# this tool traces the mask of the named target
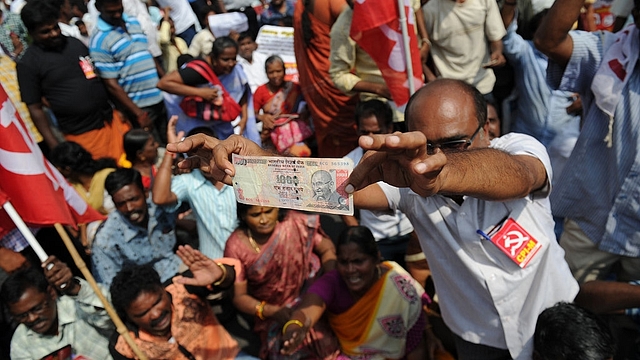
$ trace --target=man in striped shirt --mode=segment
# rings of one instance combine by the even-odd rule
[[[140,127],[151,132],[160,143],[166,144],[166,113],[161,92],[156,86],[159,79],[157,65],[148,49],[147,39],[138,21],[134,18],[123,13],[122,0],[96,0],[96,7],[100,13],[96,30],[90,41],[90,53],[99,76],[103,79],[110,94],[118,100],[124,107],[124,111],[132,121],[136,120]]]

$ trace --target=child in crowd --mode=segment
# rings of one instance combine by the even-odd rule
[[[302,93],[299,85],[289,81],[284,81],[285,71],[284,61],[278,56],[274,55],[268,58],[265,63],[265,69],[268,79],[267,83],[257,88],[254,97],[254,108],[256,112],[256,119],[262,123],[261,139],[265,148],[275,148],[281,153],[285,153],[297,156],[310,156],[312,150],[302,141],[312,135],[309,124],[306,108],[299,116],[298,112],[302,98]]]
[[[250,32],[246,31],[239,34],[237,41],[238,42],[239,50],[237,58],[238,64],[240,64],[248,78],[252,93],[255,93],[257,88],[268,81],[268,80],[265,70],[265,62],[268,56],[256,51],[258,46]]]
[[[177,60],[179,56],[188,52],[188,46],[185,40],[177,36],[175,26],[173,20],[169,15],[170,13],[168,8],[165,8],[159,31],[159,42],[162,52],[162,56],[163,68],[166,74],[177,69]]]
[[[195,58],[203,58],[207,56],[211,53],[213,43],[215,38],[209,27],[208,17],[212,15],[215,15],[219,12],[212,6],[204,6],[199,13],[199,19],[202,25],[202,29],[195,35],[188,49],[188,53]]]

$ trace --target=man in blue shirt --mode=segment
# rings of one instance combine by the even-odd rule
[[[103,80],[109,92],[123,107],[124,112],[129,116],[132,121],[136,120],[140,127],[153,133],[155,138],[163,144],[167,143],[164,137],[166,130],[166,113],[161,92],[156,86],[159,80],[157,64],[148,50],[148,42],[139,22],[134,18],[123,13],[122,0],[97,0],[95,5],[100,14],[95,32],[92,36],[90,43],[90,54],[98,74]]]
[[[112,212],[98,230],[92,248],[92,271],[97,281],[109,286],[114,276],[124,267],[131,264],[151,264],[160,275],[163,282],[177,273],[182,262],[173,251],[176,244],[175,227],[175,214],[157,206],[145,195],[140,173],[132,169],[118,169],[107,176],[105,183],[105,188],[112,198],[117,211]]]

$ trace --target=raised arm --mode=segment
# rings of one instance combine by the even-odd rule
[[[160,205],[168,205],[175,204],[178,200],[176,194],[171,191],[173,156],[171,153],[166,153],[154,179],[152,191],[152,199],[155,204]],[[183,136],[175,134],[175,130],[178,117],[174,115],[171,118],[168,123],[167,130],[167,136],[168,142],[177,142]]]
[[[364,136],[360,137],[360,146],[367,150],[374,150],[366,154],[350,176],[349,183],[345,189],[348,193],[363,188],[380,180],[397,187],[408,187],[421,196],[430,196],[435,194],[458,195],[467,195],[486,200],[499,201],[521,198],[543,187],[547,182],[547,175],[543,163],[535,157],[526,155],[512,155],[500,150],[485,148],[445,154],[439,150],[433,155],[426,155],[426,138],[420,131],[400,134]],[[356,197],[354,201],[357,205],[360,197]]]
[[[568,34],[580,14],[580,10],[584,4],[584,0],[557,0],[551,8],[539,27],[535,35],[534,40],[535,46],[552,60],[564,67],[568,62],[573,51],[573,40]]]

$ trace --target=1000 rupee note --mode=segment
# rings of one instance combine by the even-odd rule
[[[232,158],[232,162],[235,168],[235,175],[233,179],[233,186],[237,201],[245,204],[287,208],[308,211],[347,215],[353,215],[353,196],[343,191],[353,167],[353,162],[349,159],[325,158],[268,157],[258,156],[242,156],[234,154]]]

